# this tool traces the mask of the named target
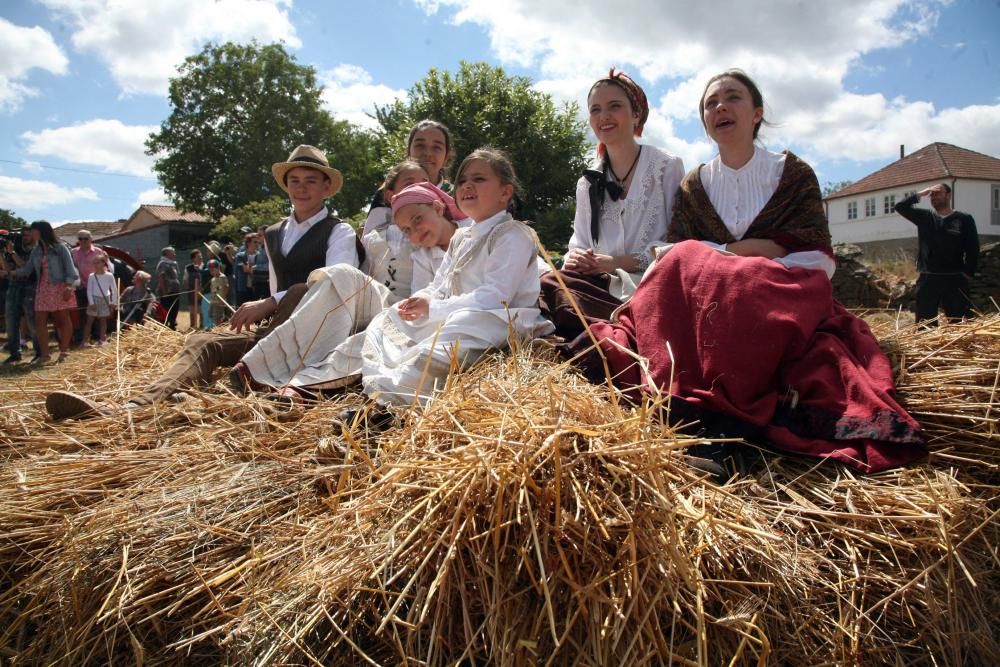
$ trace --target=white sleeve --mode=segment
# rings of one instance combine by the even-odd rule
[[[384,206],[380,206],[371,209],[368,214],[363,229],[362,238],[373,231],[377,231],[389,226],[392,222],[391,208]]]
[[[582,177],[577,182],[575,215],[573,224],[574,230],[568,244],[568,250],[579,249],[591,249],[593,245],[590,228],[591,220],[591,209],[589,197],[589,183],[586,178]]]
[[[117,280],[114,278],[113,274],[109,274],[112,275],[110,294],[110,304],[113,306],[117,306],[119,302],[120,297]]]
[[[276,304],[280,303],[286,291],[278,291],[277,287],[278,285],[277,278],[269,249],[265,242],[265,251],[268,257],[269,287],[270,287],[271,297],[275,300]],[[202,286],[202,293],[205,294],[204,286]]]
[[[493,250],[485,258],[485,270],[482,284],[469,292],[445,298],[431,298],[429,305],[429,321],[443,321],[449,315],[460,310],[473,310],[484,311],[501,309],[512,301],[516,295],[523,277],[523,271],[511,269],[518,267],[527,267],[530,259],[537,251],[533,239],[519,230],[512,230],[496,239]]]
[[[337,264],[348,264],[356,268],[359,268],[359,258],[357,250],[357,244],[358,238],[355,230],[346,223],[341,222],[334,226],[328,238],[325,262],[326,267],[333,266]]]
[[[813,270],[820,270],[825,272],[831,280],[836,269],[836,263],[834,259],[822,251],[813,250],[792,253],[774,260],[788,268],[803,268]]]
[[[669,230],[672,220],[673,206],[680,183],[685,174],[682,159],[677,157],[670,157],[664,170],[663,179],[661,184],[666,224],[664,229]],[[666,244],[666,231],[662,237],[652,240],[646,249],[651,258],[655,255],[653,248]]]
[[[88,280],[87,293],[87,301],[88,305],[93,305],[95,302],[94,286],[99,281],[95,280]],[[98,285],[98,291],[101,289]]]

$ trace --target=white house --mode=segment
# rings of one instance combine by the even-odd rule
[[[1000,159],[945,143],[937,142],[924,147],[826,197],[824,201],[834,243],[854,243],[860,245],[871,255],[916,249],[916,227],[893,211],[894,204],[911,193],[942,182],[952,187],[953,208],[968,213],[974,217],[982,242],[1000,240]],[[918,206],[930,207],[925,197]]]

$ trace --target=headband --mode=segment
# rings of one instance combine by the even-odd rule
[[[404,206],[415,203],[422,204],[431,204],[436,201],[444,205],[447,217],[454,222],[468,217],[458,207],[451,196],[436,186],[428,182],[411,184],[395,194],[390,202],[393,216]]]
[[[593,92],[594,88],[603,83],[615,85],[624,91],[630,102],[632,109],[640,115],[634,132],[635,136],[640,137],[649,115],[649,106],[647,98],[642,88],[630,77],[622,71],[615,72],[615,67],[611,67],[607,77],[600,79],[593,84],[589,92]],[[598,156],[603,159],[606,151],[603,143],[599,143],[597,150]]]

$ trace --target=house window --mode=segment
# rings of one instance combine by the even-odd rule
[[[884,197],[884,214],[887,215],[891,214],[894,210],[895,202],[895,194],[891,194]]]
[[[852,201],[847,203],[847,220],[854,220],[858,218],[858,206],[856,201]]]
[[[865,217],[871,217],[876,215],[876,199],[874,197],[865,199]]]

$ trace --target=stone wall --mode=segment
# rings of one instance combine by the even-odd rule
[[[851,244],[837,244],[834,248],[837,264],[837,270],[832,281],[835,297],[848,308],[903,308],[910,311],[914,308],[915,284],[913,280],[904,280],[893,275],[874,271],[862,260],[866,257],[859,246]],[[990,298],[1000,303],[1000,243],[990,243],[982,246],[978,270],[971,283],[971,295],[975,308],[982,312],[997,312],[997,307]]]

